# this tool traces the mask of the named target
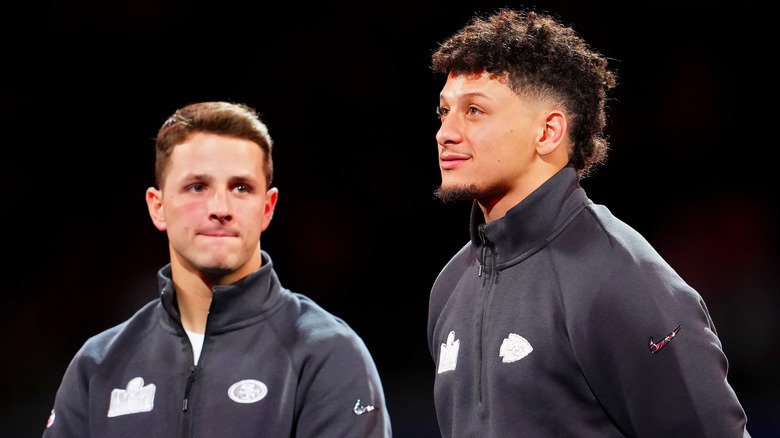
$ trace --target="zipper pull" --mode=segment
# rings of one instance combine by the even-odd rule
[[[190,373],[187,380],[184,397],[183,404],[183,412],[186,412],[188,409],[188,401],[192,385],[196,379],[197,370],[197,366],[192,366],[190,369]]]
[[[478,235],[480,239],[481,245],[482,261],[479,265],[478,273],[478,277],[481,277],[484,272],[484,265],[487,261],[489,249],[489,243],[485,231],[485,224],[478,225]],[[494,264],[493,257],[491,256],[490,268],[494,268]],[[483,284],[484,286],[485,279],[483,279]],[[492,269],[491,274],[492,276]]]
[[[481,243],[482,261],[479,266],[478,273],[478,277],[482,277],[483,272],[483,268],[486,257],[486,251],[487,241],[484,230],[485,224],[478,225],[478,233]]]
[[[478,227],[478,235],[479,235],[482,246],[485,246],[487,243],[487,239],[485,233],[485,224],[480,224]]]

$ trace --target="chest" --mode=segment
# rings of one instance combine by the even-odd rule
[[[447,286],[447,290],[433,290],[434,297],[445,300],[440,313],[433,316],[436,320],[433,332],[432,347],[437,367],[435,390],[437,403],[464,405],[474,405],[481,409],[493,403],[493,410],[508,409],[536,409],[538,403],[559,390],[580,388],[587,393],[587,386],[582,378],[567,332],[566,312],[561,300],[559,287],[554,268],[543,251],[515,266],[500,271],[481,269],[476,261],[460,273],[458,278]],[[518,401],[517,394],[526,396]],[[504,403],[503,399],[510,399],[512,403]]]
[[[149,334],[142,343],[112,353],[92,377],[89,387],[92,430],[105,431],[104,436],[183,436],[190,437],[213,436],[251,436],[261,427],[267,430],[277,430],[284,434],[294,413],[294,366],[286,354],[273,354],[275,338],[263,336],[262,330],[245,329],[214,336],[206,336],[199,365],[193,366],[191,344],[187,338],[169,333],[163,330]]]

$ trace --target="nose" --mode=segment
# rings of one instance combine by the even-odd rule
[[[441,125],[436,135],[438,145],[457,144],[463,141],[463,138],[461,128],[457,122],[457,118],[452,115],[442,118]]]
[[[232,214],[229,195],[225,192],[220,190],[217,190],[209,201],[208,207],[209,209],[209,215],[210,219],[218,221],[222,223],[232,220]]]

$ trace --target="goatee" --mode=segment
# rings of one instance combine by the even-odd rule
[[[445,203],[456,201],[471,200],[477,199],[479,194],[477,186],[474,184],[470,184],[472,185],[446,188],[439,186],[434,192],[435,196]]]

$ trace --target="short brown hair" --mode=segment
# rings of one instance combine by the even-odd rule
[[[607,59],[594,51],[569,27],[564,26],[551,17],[531,12],[504,9],[486,18],[477,18],[441,45],[432,57],[433,69],[437,72],[447,74],[464,74],[486,72],[497,75],[507,74],[509,85],[516,94],[547,99],[562,106],[569,119],[569,136],[572,142],[569,161],[583,177],[593,165],[601,163],[606,157],[607,141],[603,134],[606,121],[605,110],[606,92],[616,85],[615,74],[607,69]]]
[[[270,188],[273,174],[272,149],[272,141],[265,124],[261,122],[256,111],[246,105],[223,102],[203,102],[186,106],[176,111],[161,127],[156,138],[156,150],[155,177],[158,187],[162,188],[169,165],[170,157],[174,147],[185,142],[193,135],[197,133],[208,133],[239,138],[255,142],[264,151],[264,159],[263,168],[266,178],[266,187]]]

